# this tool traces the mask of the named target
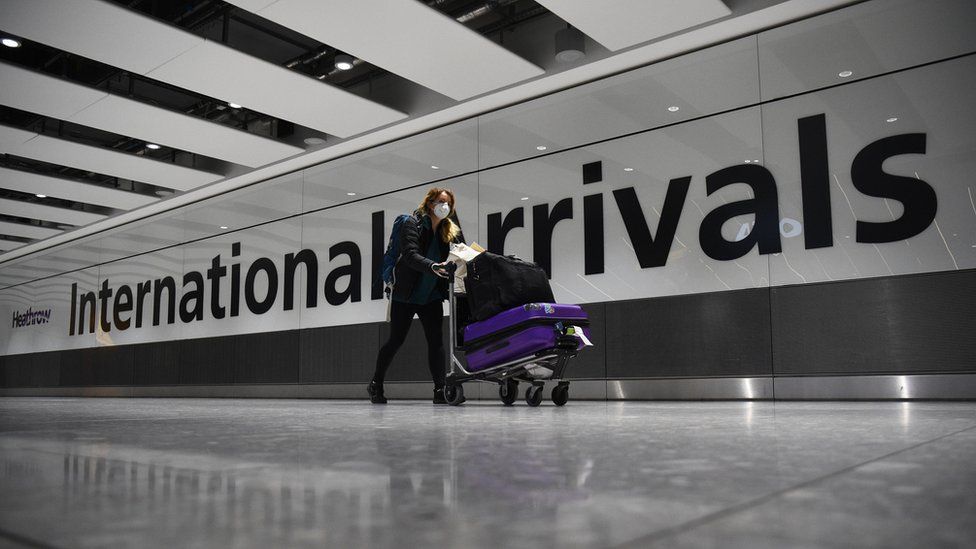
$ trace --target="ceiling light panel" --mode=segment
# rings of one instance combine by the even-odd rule
[[[0,104],[14,108],[64,120],[68,119],[76,113],[107,96],[106,92],[52,77],[47,75],[4,63],[0,63],[0,82],[4,82],[0,89]]]
[[[590,0],[536,0],[542,5],[610,50],[614,51],[645,42],[713,20],[730,15],[732,11],[720,0],[604,0],[597,2]]]
[[[303,149],[198,118],[104,92],[58,78],[0,62],[0,79],[4,84],[0,89],[0,104],[147,141],[161,143],[171,147],[251,167],[258,167],[303,152]]]
[[[196,153],[250,167],[259,167],[304,152],[304,149],[195,117],[171,111],[114,95],[110,95],[73,116],[70,121],[182,150]]]
[[[326,84],[316,79],[267,62],[207,40],[202,44],[147,74],[149,77],[226,101],[230,99],[248,108],[340,137],[348,137],[405,118],[405,114]]]
[[[38,133],[7,126],[0,125],[0,152],[10,153],[16,147],[38,136]]]
[[[157,201],[157,198],[123,190],[109,188],[68,179],[60,178],[12,169],[0,167],[0,188],[10,190],[27,193],[44,194],[51,197],[78,202],[93,204],[117,209],[130,210]]]
[[[108,216],[77,210],[51,206],[11,199],[0,198],[0,214],[66,224],[81,226],[104,219]]]
[[[263,7],[267,0],[228,0],[233,4],[336,48],[456,100],[461,100],[544,74],[543,70],[452,19],[416,0],[279,0]]]
[[[35,239],[42,239],[59,234],[63,231],[60,230],[37,226],[16,223],[4,221],[0,221],[0,235],[14,236],[17,237]]]
[[[29,39],[139,74],[143,74],[201,43],[204,39],[110,2],[97,0],[0,0],[0,11],[3,15],[3,29]]]
[[[17,35],[224,101],[232,101],[253,110],[340,137],[348,137],[405,118],[405,114],[280,66],[250,56],[218,43],[203,39],[177,27],[153,19],[110,2],[94,0],[0,0],[4,29]]]
[[[222,179],[222,175],[202,171],[100,147],[86,145],[66,140],[35,134],[25,142],[17,144],[17,139],[32,133],[0,125],[0,145],[6,153],[51,163],[151,184],[186,191]]]

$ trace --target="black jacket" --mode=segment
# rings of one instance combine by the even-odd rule
[[[415,213],[401,224],[399,236],[400,257],[394,269],[394,279],[393,298],[399,301],[407,301],[411,294],[420,276],[424,273],[434,274],[430,266],[436,263],[425,256],[432,238],[436,238],[433,230],[425,226],[421,217]],[[448,298],[448,279],[438,278],[436,290],[443,300]],[[447,259],[449,251],[449,244],[438,240],[441,262]],[[464,242],[463,233],[459,233],[454,242]],[[450,219],[460,227],[456,217],[452,212]]]

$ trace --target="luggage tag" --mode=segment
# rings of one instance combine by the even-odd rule
[[[593,346],[592,342],[587,338],[582,328],[574,325],[569,328],[571,334],[579,338],[584,344],[584,346]]]

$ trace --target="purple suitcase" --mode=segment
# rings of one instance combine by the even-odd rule
[[[464,328],[464,349],[469,371],[475,372],[500,364],[533,355],[539,352],[556,347],[559,333],[555,326],[561,322],[564,327],[577,326],[583,328],[584,335],[589,339],[588,315],[577,305],[572,305],[545,303],[531,303],[504,311],[488,319],[470,324]],[[577,350],[584,346],[582,339],[578,339]]]

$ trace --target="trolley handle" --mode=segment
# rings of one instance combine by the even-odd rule
[[[452,261],[448,263],[445,267],[448,277],[449,291],[449,306],[448,310],[449,320],[449,362],[447,372],[447,376],[453,376],[456,370],[455,366],[461,366],[455,354],[455,349],[457,345],[456,336],[457,336],[456,301],[454,290],[455,284],[455,273],[457,269],[457,264]]]

